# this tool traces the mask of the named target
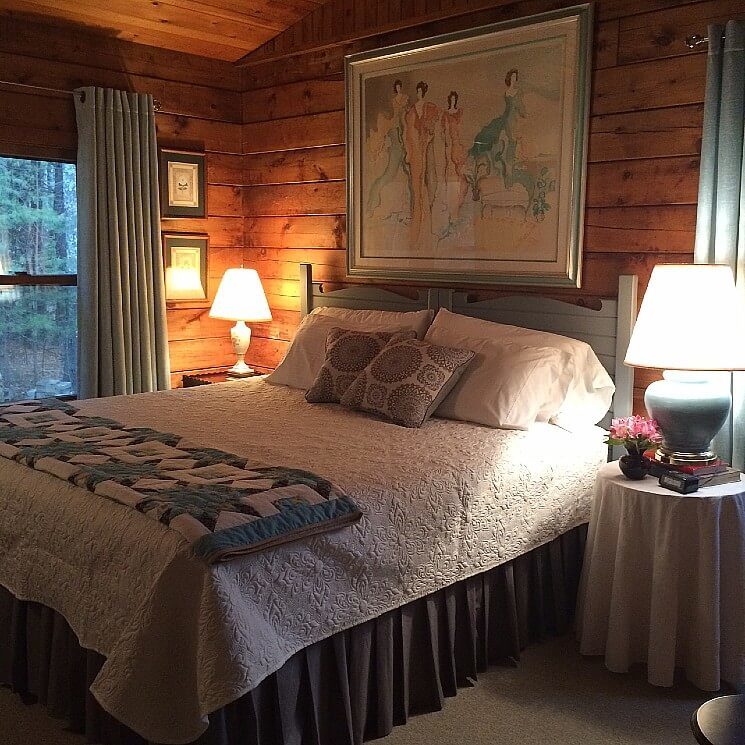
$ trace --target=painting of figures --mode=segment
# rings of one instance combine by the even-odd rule
[[[518,24],[490,26],[467,33],[353,56],[347,59],[348,113],[348,164],[350,221],[349,274],[394,278],[579,285],[587,107],[587,54],[591,24],[589,7],[583,6],[530,19]]]

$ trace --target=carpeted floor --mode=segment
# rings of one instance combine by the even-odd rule
[[[712,697],[683,682],[670,689],[655,688],[647,684],[642,669],[618,676],[607,671],[600,660],[580,657],[575,643],[569,636],[536,645],[526,650],[518,668],[498,667],[483,675],[475,687],[462,690],[456,698],[447,700],[444,711],[414,718],[404,727],[396,728],[390,737],[378,741],[382,745],[553,745],[597,744],[624,745],[695,745],[689,724],[690,714],[706,699]],[[0,745],[84,745],[84,738],[65,731],[38,706],[25,706],[6,689],[0,689]]]

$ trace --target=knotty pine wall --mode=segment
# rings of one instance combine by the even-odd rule
[[[251,362],[273,367],[281,357],[299,320],[298,263],[311,260],[317,279],[341,281],[345,273],[345,156],[343,58],[345,54],[545,11],[573,3],[547,0],[390,0],[386,2],[332,1],[242,61],[243,100],[245,261],[260,272],[277,322],[256,331]],[[680,0],[599,0],[596,5],[582,289],[555,292],[555,296],[592,299],[616,294],[618,274],[636,273],[643,293],[652,267],[659,262],[691,262],[695,223],[706,60],[705,50],[692,53],[682,43],[690,33],[706,33],[707,23],[745,15],[743,0],[687,2]],[[638,408],[642,411],[641,393],[655,373],[637,370]]]
[[[237,70],[230,64],[118,40],[76,28],[32,23],[3,16],[0,20],[0,80],[68,90],[84,85],[99,85],[154,94],[164,110],[156,115],[159,145],[206,152],[208,217],[204,219],[163,219],[162,230],[207,233],[210,239],[208,295],[213,298],[224,269],[240,265],[243,253],[241,106]],[[71,96],[0,84],[0,155],[75,160],[77,141],[74,107]],[[209,320],[207,302],[170,304],[168,311],[172,384],[179,385],[182,371],[210,368],[232,363],[228,322]]]

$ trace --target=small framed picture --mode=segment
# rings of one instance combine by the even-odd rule
[[[205,160],[204,154],[160,149],[160,160],[161,214],[165,218],[192,217],[202,218],[206,216]]]
[[[207,262],[209,239],[206,234],[190,234],[164,233],[162,237],[163,241],[166,296],[166,301],[207,301]]]

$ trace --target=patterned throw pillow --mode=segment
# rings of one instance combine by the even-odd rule
[[[326,358],[314,383],[306,393],[306,400],[311,403],[338,403],[343,395],[359,374],[391,340],[411,339],[416,337],[416,332],[412,330],[397,332],[365,332],[352,329],[334,328],[329,331],[326,340]]]
[[[349,387],[341,400],[342,405],[381,415],[397,424],[408,427],[420,427],[428,419],[455,384],[475,355],[472,351],[431,344],[426,341],[410,340],[391,340]]]

